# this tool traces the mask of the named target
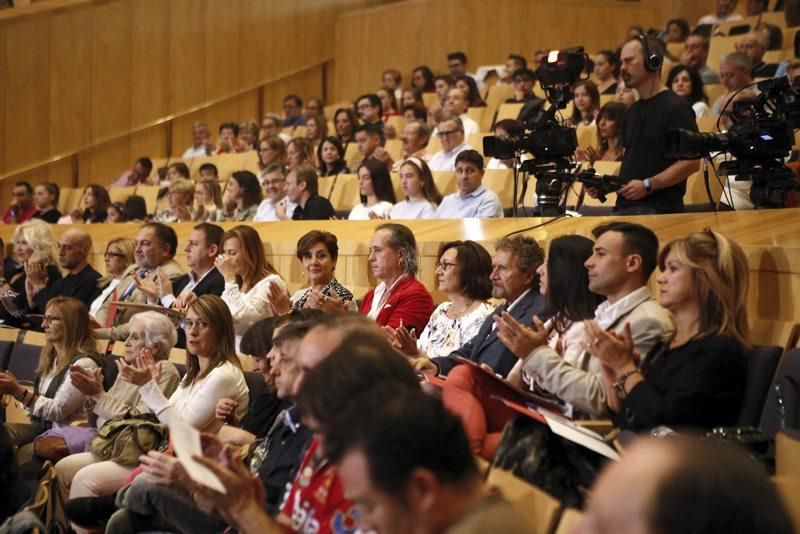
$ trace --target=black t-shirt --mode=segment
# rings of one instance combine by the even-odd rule
[[[316,194],[308,199],[304,207],[298,205],[295,209],[292,218],[294,220],[328,220],[336,214],[329,200]]]
[[[653,177],[679,160],[665,156],[665,135],[667,131],[675,129],[697,130],[695,114],[688,102],[670,90],[665,90],[648,99],[635,102],[626,113],[623,123],[621,139],[625,151],[620,171],[620,178],[623,183],[635,179],[640,180]],[[643,207],[643,212],[650,210],[655,213],[683,212],[683,197],[686,191],[686,182],[684,181],[667,188],[658,190],[637,201],[630,201],[619,195],[617,197],[616,210],[624,211]]]
[[[58,222],[62,215],[60,211],[55,208],[53,208],[44,212],[38,211],[33,215],[33,218],[37,218],[49,223],[54,224]]]

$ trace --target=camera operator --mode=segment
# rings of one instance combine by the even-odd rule
[[[622,132],[622,143],[625,150],[620,171],[620,181],[625,184],[617,193],[615,213],[626,215],[682,212],[684,208],[683,199],[686,189],[686,179],[699,168],[698,160],[682,161],[665,156],[665,132],[678,128],[697,131],[694,113],[688,103],[665,86],[661,78],[661,64],[663,58],[657,45],[650,47],[647,38],[637,37],[624,44],[621,53],[621,75],[626,87],[637,89],[641,99],[632,105],[625,116]],[[596,196],[596,191],[587,188],[589,195]]]

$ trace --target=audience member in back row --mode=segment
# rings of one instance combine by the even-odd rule
[[[31,219],[37,210],[33,198],[33,189],[29,183],[24,181],[16,182],[12,192],[14,200],[3,216],[3,224],[19,224]]]
[[[591,167],[597,161],[617,162],[622,160],[623,150],[620,141],[622,124],[627,110],[624,104],[617,102],[608,102],[600,108],[596,121],[599,145],[597,148],[589,146],[584,150],[579,148],[576,152],[576,160],[581,161],[588,161]]]
[[[203,222],[216,221],[223,210],[223,197],[221,188],[218,181],[214,179],[204,179],[199,182],[195,189],[193,212],[194,212],[193,222]]]
[[[305,118],[302,112],[303,102],[301,98],[293,93],[285,97],[283,102],[284,118],[282,124],[283,127],[295,127],[305,124]]]
[[[404,160],[414,157],[427,162],[431,156],[426,150],[431,135],[431,131],[427,124],[423,121],[417,120],[406,120],[401,136],[402,150],[402,159],[395,163],[392,170],[397,171]]]
[[[266,113],[262,119],[261,134],[261,139],[277,136],[281,138],[286,144],[293,138],[281,131],[282,125],[282,119],[277,113]]]
[[[269,166],[262,171],[261,183],[264,199],[259,206],[256,214],[253,219],[254,222],[271,221],[279,221],[276,211],[278,205],[284,206],[287,214],[292,215],[296,205],[290,202],[286,194],[287,189],[286,182],[286,168],[284,164],[280,163],[276,163]]]
[[[705,85],[721,83],[719,74],[710,68],[707,64],[709,49],[709,40],[704,36],[697,34],[693,34],[688,36],[684,44],[684,52],[679,63],[695,68],[700,74],[702,80]]]
[[[737,13],[734,13],[738,0],[717,0],[715,13],[706,15],[700,18],[697,25],[710,25],[715,26],[727,21],[737,21],[742,19],[741,15]]]
[[[102,305],[112,297],[113,291],[119,284],[136,266],[134,255],[136,247],[136,241],[129,238],[118,237],[111,240],[106,247],[104,258],[106,276],[98,279],[95,293],[99,293],[89,306],[89,313],[92,318],[96,316]]]
[[[14,444],[19,447],[16,454],[17,462],[21,464],[29,462],[37,451],[35,439],[51,428],[68,427],[71,422],[83,418],[85,396],[73,385],[68,373],[70,366],[76,365],[91,371],[103,367],[103,358],[97,353],[96,340],[86,308],[79,300],[66,297],[57,297],[48,302],[43,323],[45,328],[45,342],[37,369],[33,393],[24,388],[12,373],[0,372],[0,394],[13,396],[31,416],[31,424],[17,423],[5,423]]]
[[[436,308],[424,330],[418,333],[403,326],[394,329],[388,326],[383,328],[387,335],[397,349],[413,358],[425,355],[430,358],[439,357],[446,357],[463,346],[477,334],[480,327],[494,309],[487,301],[492,295],[492,282],[490,278],[492,267],[492,259],[488,252],[480,245],[473,241],[452,241],[442,245],[439,252],[437,265],[434,273],[438,282],[438,290],[449,298]]]
[[[747,55],[751,62],[752,66],[750,76],[754,78],[770,77],[774,76],[778,66],[776,63],[765,63],[763,59],[768,47],[769,38],[763,31],[752,31],[744,36],[737,44],[737,50]]]
[[[107,392],[103,389],[103,374],[100,368],[88,371],[79,366],[72,366],[69,370],[69,376],[74,387],[87,397],[86,405],[90,427],[76,427],[63,433],[71,454],[56,464],[58,487],[64,498],[94,497],[113,494],[122,486],[132,470],[132,466],[122,465],[112,460],[103,460],[92,453],[89,446],[92,438],[109,420],[125,416],[129,410],[136,409],[142,414],[149,414],[150,410],[141,397],[138,387],[119,374]],[[181,379],[175,365],[167,359],[177,339],[174,325],[169,318],[157,312],[147,311],[134,316],[131,321],[131,333],[125,342],[125,349],[122,359],[128,365],[137,366],[137,359],[146,352],[158,363],[161,373],[155,380],[159,389],[169,398],[176,389]]]
[[[285,292],[285,283],[271,264],[267,261],[259,234],[250,226],[239,225],[226,232],[222,241],[222,253],[215,259],[215,265],[224,279],[225,283],[222,299],[228,307],[233,318],[236,335],[236,345],[237,353],[242,334],[259,319],[273,314],[270,304],[270,285],[276,284]]]
[[[219,135],[216,147],[213,152],[214,155],[233,153],[238,145],[239,125],[235,122],[222,122],[219,128]]]
[[[95,184],[91,184],[84,189],[82,198],[83,212],[78,208],[73,209],[70,214],[66,215],[59,220],[59,223],[73,224],[86,223],[101,223],[106,221],[108,207],[111,203],[107,189],[100,185]]]
[[[526,104],[530,102],[533,107],[541,107],[543,101],[534,94],[533,87],[536,79],[536,75],[533,70],[526,68],[521,68],[515,72],[513,79],[514,93],[512,97],[506,100],[506,103],[519,103]]]
[[[397,328],[401,326],[421,332],[427,323],[433,310],[433,302],[431,296],[423,284],[416,279],[418,268],[418,252],[414,236],[410,229],[402,225],[390,223],[386,223],[377,227],[372,238],[368,259],[373,276],[379,281],[378,286],[365,294],[359,311],[383,326]]]
[[[111,296],[100,308],[94,319],[103,327],[97,330],[99,339],[124,340],[128,335],[128,322],[136,312],[130,308],[111,303],[117,301],[143,303],[148,302],[148,297],[144,290],[145,286],[155,285],[158,278],[167,278],[174,280],[184,274],[183,268],[174,260],[178,245],[177,235],[172,227],[159,223],[149,223],[142,226],[137,235],[136,260],[137,268],[126,276],[113,291]]]
[[[56,237],[49,224],[37,219],[31,219],[17,226],[13,234],[14,253],[18,262],[11,272],[4,272],[0,282],[0,301],[2,305],[0,316],[8,326],[28,326],[25,317],[29,310],[27,291],[28,286],[27,277],[32,275],[39,279],[44,278],[46,287],[50,287],[62,277],[58,264],[58,247]]]
[[[358,166],[357,173],[359,188],[359,195],[361,203],[353,207],[347,220],[365,220],[379,218],[386,218],[396,201],[393,185],[388,170],[384,164],[374,159],[367,159]]]
[[[97,281],[101,275],[88,263],[92,248],[92,238],[86,231],[79,228],[71,228],[61,235],[58,245],[59,250],[58,257],[59,266],[66,272],[66,276],[52,283],[48,283],[46,271],[38,269],[29,269],[26,281],[26,291],[30,311],[34,313],[43,313],[49,300],[58,296],[76,298],[88,307],[91,303],[96,291]]]
[[[481,98],[479,90],[474,79],[469,76],[463,75],[456,78],[456,87],[462,90],[462,91],[466,96],[467,103],[469,108],[480,107],[486,107],[486,102]]]
[[[387,151],[382,148],[385,141],[383,129],[375,124],[362,124],[357,127],[355,131],[355,141],[362,156],[362,158],[355,167],[357,167],[364,161],[368,159],[374,159],[382,162],[386,167],[390,169],[394,163],[391,157]]]
[[[356,311],[357,307],[352,293],[337,281],[334,274],[338,257],[338,242],[336,236],[326,231],[313,230],[298,239],[296,255],[301,262],[310,283],[310,287],[298,290],[289,300],[285,293],[276,286],[272,286],[270,300],[273,310],[277,314],[287,313],[293,309],[311,308],[329,312],[339,312],[349,310]]]
[[[317,167],[317,163],[315,157],[313,144],[308,139],[299,137],[294,137],[287,145],[287,165],[291,168],[305,164]]]
[[[417,66],[412,72],[412,86],[422,93],[431,93],[435,91],[434,80],[434,75],[430,68],[426,66]]]
[[[436,218],[443,219],[449,218],[453,219],[503,217],[503,209],[497,194],[482,185],[484,171],[483,166],[483,157],[477,151],[469,149],[461,152],[456,158],[455,171],[458,192],[444,197],[436,212]]]
[[[388,219],[430,219],[435,217],[436,210],[442,199],[442,194],[438,191],[430,170],[424,160],[415,157],[411,157],[403,161],[399,167],[400,184],[406,199],[394,205],[389,214]]]
[[[184,160],[193,158],[194,157],[200,157],[209,155],[213,150],[213,145],[210,139],[210,129],[207,123],[203,122],[195,122],[192,127],[192,146],[185,151],[182,157]]]
[[[153,167],[152,161],[146,157],[141,157],[136,161],[131,169],[122,173],[108,188],[123,187],[130,187],[142,184],[146,184]]]
[[[314,148],[318,147],[322,139],[328,135],[327,121],[322,114],[316,114],[307,117],[305,126],[306,130],[306,139],[311,143]]]
[[[456,86],[447,91],[447,98],[444,107],[444,114],[452,116],[459,117],[461,121],[466,136],[480,132],[480,128],[478,124],[467,115],[469,104],[466,92]],[[438,126],[434,133],[438,134]]]
[[[286,177],[286,192],[287,204],[283,205],[280,203],[276,204],[275,212],[279,220],[329,220],[336,214],[329,200],[318,194],[318,177],[314,168],[305,164],[292,168]],[[289,211],[293,204],[295,208],[290,215]]]
[[[447,61],[448,71],[451,77],[455,80],[460,76],[466,75],[472,78],[481,90],[484,84],[476,75],[468,72],[467,69],[467,56],[461,51],[447,53]]]
[[[574,126],[590,126],[595,124],[596,115],[600,107],[598,90],[595,84],[589,80],[584,80],[578,82],[573,85],[574,96],[573,101],[573,110],[570,119],[570,123]]]
[[[59,201],[60,191],[58,185],[50,182],[36,185],[34,192],[34,204],[36,208],[36,212],[32,218],[37,218],[49,223],[54,224],[58,222],[61,217],[61,213],[56,207]]]
[[[194,216],[192,207],[194,199],[195,189],[194,182],[183,178],[179,178],[170,183],[168,187],[168,207],[155,215],[153,219],[156,222],[166,223],[189,222],[193,220]]]
[[[704,92],[702,79],[699,74],[694,68],[683,65],[677,65],[671,69],[668,75],[667,86],[679,96],[683,98],[691,105],[696,117],[702,117],[710,114],[710,110],[707,103],[708,99]]]
[[[630,326],[626,326],[621,337],[602,330],[593,322],[587,323],[587,339],[592,340],[583,347],[602,363],[606,397],[616,426],[634,430],[647,430],[658,426],[711,428],[736,424],[744,395],[748,328],[747,310],[748,270],[747,258],[739,245],[709,229],[669,242],[659,253],[660,275],[658,279],[662,304],[675,316],[676,330],[671,338],[655,345],[639,369]]]
[[[600,95],[611,95],[615,94],[619,77],[619,70],[620,64],[618,56],[612,50],[602,50],[595,56],[593,73],[598,82],[596,87]]]
[[[317,149],[317,159],[319,163],[320,173],[320,177],[326,177],[349,173],[345,159],[345,150],[338,138],[331,136],[327,136],[322,139]]]
[[[342,144],[346,146],[349,143],[354,141],[355,130],[358,125],[358,120],[354,111],[349,107],[345,108],[340,108],[335,111],[333,122],[334,122],[335,134]]]
[[[259,173],[259,178],[263,180],[267,168],[274,164],[285,164],[287,158],[286,145],[280,137],[276,136],[272,136],[262,139],[259,143],[258,161]]]
[[[417,355],[413,360],[415,368],[423,373],[447,375],[459,367],[459,361],[451,356],[457,356],[469,359],[476,363],[489,366],[497,373],[505,376],[512,368],[516,360],[515,356],[497,337],[496,321],[500,315],[510,316],[523,324],[531,324],[533,315],[545,319],[545,302],[538,290],[539,282],[537,270],[544,260],[544,253],[533,238],[518,236],[506,237],[496,243],[490,278],[492,282],[492,298],[506,299],[482,324],[477,334],[461,347],[448,356],[431,358],[424,355]]]
[[[720,77],[727,93],[720,95],[712,107],[712,115],[721,115],[723,111],[732,110],[731,106],[726,106],[734,94],[740,90],[753,83],[750,72],[751,72],[752,64],[748,56],[741,52],[733,52],[725,56],[720,66]]]
[[[753,534],[789,534],[796,531],[774,484],[746,451],[738,446],[718,443],[712,440],[679,439],[642,439],[633,444],[620,461],[610,463],[590,490],[592,495],[579,528],[573,532],[581,534],[660,532],[685,533],[691,532]]]
[[[455,166],[456,158],[463,150],[472,150],[472,147],[465,143],[465,135],[463,123],[459,117],[447,115],[441,119],[437,126],[435,135],[441,140],[441,150],[432,156],[428,162],[431,171],[455,171]]]
[[[257,177],[251,171],[235,171],[228,183],[225,193],[227,197],[228,201],[232,203],[233,209],[229,214],[224,216],[221,220],[238,222],[251,221],[254,217],[262,200],[262,191]]]
[[[660,64],[663,57],[654,46],[649,46],[650,58],[645,58],[645,49],[641,39],[633,39],[624,45],[621,52],[622,76],[626,86],[638,90],[641,99],[633,104],[625,116],[622,133],[623,144],[625,150],[619,176],[625,185],[618,191],[615,212],[628,215],[682,212],[687,178],[700,167],[697,160],[682,161],[666,156],[664,133],[677,128],[697,131],[697,125],[690,106],[682,99],[666,88],[662,81]]]

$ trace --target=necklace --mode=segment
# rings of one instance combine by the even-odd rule
[[[470,307],[474,302],[474,300],[470,300],[461,310],[457,312],[453,310],[452,306],[448,309],[449,315],[454,321],[461,317]]]

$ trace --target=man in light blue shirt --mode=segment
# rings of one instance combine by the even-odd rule
[[[463,150],[456,158],[455,171],[458,191],[445,197],[437,209],[435,217],[440,219],[473,218],[490,218],[503,217],[503,211],[501,203],[497,195],[481,184],[484,172],[483,163],[483,156],[475,150]]]

